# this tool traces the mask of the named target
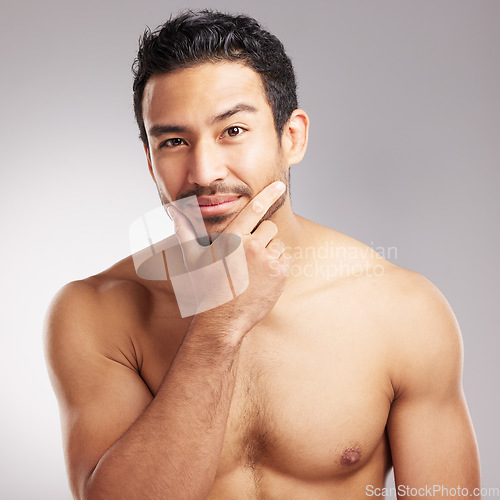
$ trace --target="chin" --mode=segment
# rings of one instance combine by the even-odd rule
[[[231,214],[223,214],[215,216],[208,217],[204,217],[203,219],[207,233],[210,235],[217,235],[223,232],[234,218],[239,214],[233,213]]]
[[[212,226],[217,225],[223,224],[227,226],[227,225],[230,221],[230,220],[234,219],[237,214],[232,213],[234,214],[224,214],[213,216],[207,217],[203,217],[203,220],[207,228]]]

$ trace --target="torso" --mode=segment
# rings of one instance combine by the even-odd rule
[[[386,432],[386,425],[394,394],[389,368],[391,343],[380,305],[380,285],[396,267],[370,254],[363,257],[367,264],[364,273],[327,279],[323,276],[296,277],[285,290],[270,314],[247,334],[241,347],[235,388],[216,478],[209,499],[275,499],[366,498],[366,486],[382,487],[391,462]],[[137,360],[137,368],[154,397],[182,341],[190,320],[179,318],[171,291],[160,284],[136,279],[147,291],[136,299],[141,305],[142,325],[125,332],[117,347]],[[130,258],[99,276],[133,278]],[[383,276],[370,272],[374,265],[385,266]],[[330,238],[339,233],[327,231]],[[352,244],[363,245],[350,239]]]

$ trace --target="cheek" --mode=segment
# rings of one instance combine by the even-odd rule
[[[179,180],[174,177],[173,175],[169,175],[165,172],[160,169],[154,170],[157,187],[162,197],[165,198],[165,201],[170,202],[176,199],[176,196],[180,189],[180,185]]]
[[[248,185],[264,185],[277,178],[277,174],[279,169],[279,155],[275,143],[259,141],[250,141],[240,148],[236,148],[227,156],[227,165],[235,175]]]
[[[153,172],[157,186],[161,194],[168,199],[169,202],[175,200],[178,193],[182,186],[183,180],[177,175],[174,174],[182,171],[180,166],[171,161],[167,163],[161,156],[153,157],[152,166]]]

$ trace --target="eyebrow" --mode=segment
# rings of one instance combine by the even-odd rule
[[[164,134],[175,133],[184,133],[188,130],[187,127],[179,125],[154,125],[149,129],[148,134],[154,137],[158,137]]]
[[[210,119],[210,124],[212,125],[224,120],[240,112],[246,112],[255,113],[259,110],[250,104],[240,103],[230,109],[219,114]],[[155,125],[150,128],[148,132],[150,136],[157,137],[164,134],[175,133],[184,133],[189,131],[189,128],[183,125],[169,124],[163,125]]]
[[[232,108],[214,117],[210,122],[212,124],[222,121],[240,112],[246,112],[255,113],[258,111],[257,108],[251,105],[242,103],[236,105]]]

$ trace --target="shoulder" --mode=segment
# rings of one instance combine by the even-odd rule
[[[323,285],[330,286],[361,284],[356,278],[365,278],[371,276],[383,275],[391,264],[374,248],[365,244],[354,238],[298,216],[299,221],[307,235],[307,243],[296,247],[287,247],[288,252],[303,269],[302,274],[307,278],[307,265],[311,270],[311,263],[314,263],[314,276],[324,281]]]
[[[397,329],[403,328],[407,335],[402,335],[402,339],[411,343],[431,342],[434,346],[437,342],[449,340],[457,337],[458,325],[454,314],[449,303],[438,287],[422,274],[390,264],[392,265],[387,266],[380,287],[381,299],[387,301],[391,312],[391,326]]]
[[[438,379],[454,385],[460,376],[462,364],[462,341],[458,323],[450,305],[438,287],[422,274],[397,266],[384,258],[384,251],[370,247],[355,239],[332,230],[318,226],[319,241],[327,241],[331,252],[329,256],[330,278],[327,282],[328,289],[353,306],[348,309],[363,314],[365,327],[374,331],[379,345],[387,354],[387,366],[396,393],[420,380],[422,388]]]
[[[387,331],[396,337],[398,345],[413,350],[426,345],[437,348],[439,343],[456,343],[460,338],[457,321],[447,300],[438,287],[422,274],[396,265],[386,260],[384,252],[344,235],[336,239],[335,260],[339,269],[339,281],[343,287],[357,294],[366,306],[376,312]]]
[[[76,352],[107,353],[115,346],[127,343],[137,329],[146,323],[152,301],[150,290],[140,282],[133,279],[119,267],[114,266],[108,270],[85,279],[71,282],[62,287],[51,301],[44,321],[44,345],[49,364],[60,362],[62,356],[70,354],[74,356]]]
[[[376,300],[381,310],[387,330],[387,339],[390,345],[389,363],[395,395],[399,396],[408,391],[413,394],[430,391],[438,381],[441,387],[457,389],[461,381],[463,350],[461,334],[456,317],[448,301],[436,285],[419,273],[395,266],[391,266],[381,281]]]
[[[456,321],[448,302],[437,286],[420,273],[395,265],[386,259],[391,252],[391,248],[379,248],[367,245],[351,237],[330,229],[316,225],[316,257],[320,259],[325,255],[329,265],[336,265],[338,280],[331,279],[331,284],[354,289],[361,294],[379,310],[387,312],[386,321],[398,329],[403,321],[408,329],[408,320],[420,325],[450,322],[456,325]],[[420,336],[425,334],[420,331]]]
[[[52,300],[46,317],[50,321],[78,320],[85,323],[91,322],[97,319],[108,322],[119,321],[123,318],[141,314],[151,293],[143,284],[126,276],[120,276],[113,272],[106,271],[97,275],[84,279],[71,282],[61,288]]]

